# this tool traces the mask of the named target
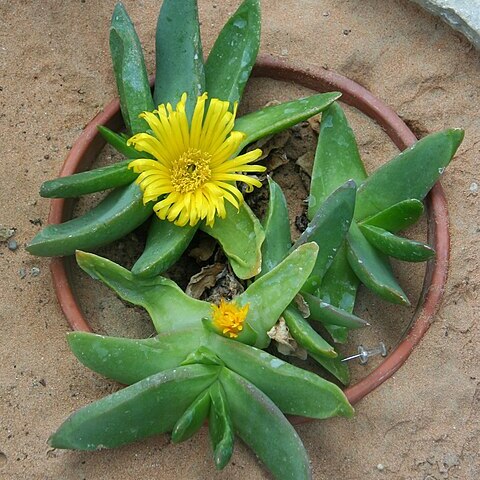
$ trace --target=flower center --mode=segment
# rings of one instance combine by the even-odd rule
[[[243,329],[243,324],[249,311],[249,303],[243,307],[238,307],[235,303],[227,302],[223,299],[221,299],[220,304],[216,305],[212,304],[213,315],[212,315],[214,324],[222,331],[222,334],[231,338],[236,338]]]
[[[195,191],[206,183],[211,177],[211,171],[210,166],[211,154],[207,152],[203,152],[194,148],[188,148],[172,166],[171,173],[171,182],[174,190],[180,193],[187,193]]]

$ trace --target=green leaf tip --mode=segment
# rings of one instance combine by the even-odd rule
[[[464,137],[464,131],[460,129],[448,129],[426,136],[379,168],[368,177],[358,188],[355,215],[356,220],[360,221],[405,200],[412,199],[422,200],[441,176],[453,157]]]

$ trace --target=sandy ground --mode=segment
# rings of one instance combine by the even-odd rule
[[[305,424],[298,429],[311,457],[314,479],[480,479],[479,434],[479,356],[478,295],[480,280],[478,268],[479,208],[478,184],[480,180],[479,56],[466,41],[436,19],[404,0],[263,0],[262,52],[286,56],[293,63],[305,62],[325,66],[357,80],[393,107],[421,135],[450,126],[466,128],[466,137],[458,155],[442,180],[449,200],[452,242],[450,279],[444,303],[424,341],[396,375],[358,405],[354,420],[335,420]],[[67,347],[64,335],[68,330],[52,289],[47,259],[33,258],[23,248],[47,219],[49,202],[38,198],[39,184],[57,174],[63,159],[84,125],[116,94],[108,51],[108,25],[114,2],[94,0],[0,2],[0,143],[3,172],[0,191],[0,225],[15,227],[18,250],[11,252],[4,243],[0,244],[0,339],[0,478],[5,479],[229,479],[262,479],[271,477],[241,443],[237,444],[232,463],[222,472],[216,472],[211,461],[206,431],[181,445],[173,445],[166,435],[114,451],[87,453],[49,450],[45,440],[69,413],[117,387],[80,366]],[[153,71],[154,42],[153,37],[159,2],[148,0],[126,2],[144,44],[149,72]],[[224,21],[236,9],[237,0],[218,2],[199,0],[203,37],[207,52]],[[390,311],[385,304],[376,302],[376,316]],[[363,152],[381,148],[366,142]],[[364,305],[371,297],[361,294]]]

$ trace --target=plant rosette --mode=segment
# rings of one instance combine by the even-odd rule
[[[345,343],[349,330],[367,327],[368,323],[352,313],[360,282],[384,300],[406,306],[410,302],[392,272],[388,257],[414,262],[430,260],[436,253],[429,245],[401,237],[397,233],[418,221],[424,210],[422,201],[448,165],[464,136],[461,130],[447,130],[424,137],[367,177],[352,130],[337,100],[341,93],[325,93],[268,107],[237,118],[237,106],[258,54],[260,33],[259,0],[245,0],[225,25],[204,63],[196,1],[164,0],[159,14],[156,37],[156,78],[152,96],[139,39],[122,3],[115,6],[110,31],[110,46],[126,134],[99,127],[102,137],[128,159],[111,165],[43,183],[40,195],[49,198],[70,198],[113,188],[101,203],[78,218],[44,228],[27,247],[32,254],[50,256],[76,255],[77,264],[91,276],[112,288],[122,299],[146,309],[158,334],[153,338],[135,340],[75,332],[68,335],[69,346],[80,361],[92,370],[128,386],[75,412],[50,438],[51,447],[84,450],[115,447],[169,431],[175,443],[189,439],[208,420],[214,463],[221,470],[232,456],[235,434],[248,445],[277,479],[310,479],[309,460],[302,443],[285,414],[320,419],[354,414],[347,397],[337,385],[264,351],[273,339],[287,338],[290,350],[307,354],[345,385],[349,382],[348,369],[331,343]],[[268,210],[261,222],[245,202],[239,184],[244,184],[247,191],[261,186],[263,166],[256,164],[263,152],[245,147],[321,112],[322,116],[308,199],[308,226],[296,241],[292,243],[286,199],[279,185],[269,178]],[[179,260],[199,228],[215,239],[221,247],[236,277],[249,281],[243,294],[211,303],[189,297],[174,282],[160,275]],[[145,249],[130,271],[89,251],[118,240],[151,218]],[[314,325],[321,325],[333,342],[320,335]]]

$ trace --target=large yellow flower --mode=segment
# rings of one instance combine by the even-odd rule
[[[144,112],[140,115],[149,125],[151,133],[139,133],[130,138],[127,143],[134,146],[136,150],[149,153],[154,159],[139,159],[131,162],[128,167],[140,174],[136,181],[143,191],[143,204],[160,199],[153,208],[159,218],[169,220],[180,226],[193,225],[204,219],[207,225],[212,226],[216,215],[222,218],[226,215],[224,200],[228,201],[237,208],[243,200],[243,196],[234,183],[238,181],[246,183],[250,188],[262,186],[260,181],[238,172],[263,172],[266,167],[248,164],[261,157],[261,150],[257,149],[242,155],[235,157],[241,143],[245,137],[244,133],[233,130],[237,104],[234,105],[233,113],[229,111],[229,102],[212,99],[205,114],[206,93],[198,97],[190,125],[185,110],[187,96],[184,92],[174,111],[170,104],[162,104],[153,112]]]

